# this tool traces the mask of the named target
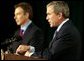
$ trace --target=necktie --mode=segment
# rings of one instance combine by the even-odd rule
[[[24,30],[20,29],[20,32],[19,34],[22,38]]]
[[[55,30],[52,41],[50,43],[49,47],[52,47],[53,42],[57,40],[54,40],[54,38],[55,38],[57,34],[57,30],[56,32]]]
[[[53,40],[54,39],[57,33],[57,31],[55,31],[53,36]]]

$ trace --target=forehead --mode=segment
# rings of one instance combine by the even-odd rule
[[[24,12],[22,8],[20,7],[18,7],[16,8],[14,13],[16,14],[17,13]]]
[[[52,12],[54,12],[54,10],[53,6],[48,6],[47,9],[47,13]]]

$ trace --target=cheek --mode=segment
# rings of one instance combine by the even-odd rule
[[[18,19],[21,20],[23,19],[23,16],[18,16]]]
[[[24,18],[24,16],[19,16],[18,19],[20,22],[23,22]]]
[[[53,22],[54,24],[56,20],[53,16],[51,19],[52,24]]]
[[[21,23],[23,22],[23,16],[17,16],[16,21],[16,22],[20,24]]]
[[[56,19],[54,15],[51,15],[50,18],[50,20],[54,21]]]
[[[51,21],[52,19],[51,23],[54,25],[52,26],[56,26],[57,22],[57,18],[56,17],[52,17]]]

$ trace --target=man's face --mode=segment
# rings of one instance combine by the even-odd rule
[[[22,8],[21,7],[17,7],[15,10],[14,14],[15,14],[14,18],[17,24],[17,25],[21,25],[25,23],[28,19],[28,15],[24,14],[24,12]]]
[[[47,17],[46,18],[48,21],[50,25],[50,27],[54,27],[58,26],[59,22],[59,15],[57,15],[54,11],[53,6],[49,6],[48,8],[47,6],[47,10],[46,14],[47,12]]]

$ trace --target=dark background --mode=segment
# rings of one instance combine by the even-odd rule
[[[32,20],[35,24],[43,30],[45,34],[45,38],[46,42],[51,41],[53,35],[54,29],[52,29],[50,28],[48,23],[46,19],[46,4],[50,2],[50,0],[46,1],[48,0],[37,1],[31,0],[19,0],[21,1],[17,0],[0,0],[1,1],[0,4],[1,8],[0,6],[0,19],[1,17],[0,22],[0,40],[1,42],[6,40],[6,39],[11,37],[14,33],[18,27],[16,24],[14,18],[13,20],[14,14],[14,5],[20,2],[28,2],[32,5],[33,9],[33,13],[34,13]],[[70,18],[73,22],[73,23],[78,29],[81,34],[82,40],[83,38],[83,1],[66,1],[68,4],[70,8]],[[48,44],[47,42],[46,46]]]

